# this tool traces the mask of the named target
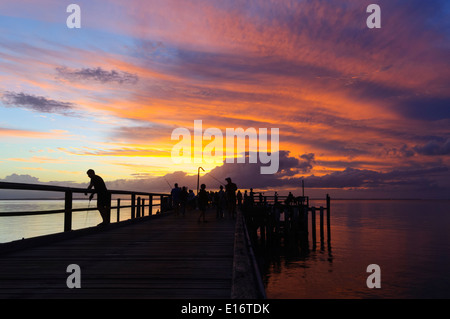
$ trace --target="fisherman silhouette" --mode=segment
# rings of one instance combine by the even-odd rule
[[[224,218],[224,209],[226,206],[226,196],[222,185],[220,185],[220,189],[216,194],[216,217],[220,219],[223,218]]]
[[[100,176],[96,175],[94,170],[90,169],[87,172],[87,174],[91,180],[89,187],[88,185],[88,190],[94,188],[95,192],[90,195],[89,199],[90,201],[94,198],[94,193],[97,193],[97,207],[103,220],[103,222],[97,225],[99,226],[108,225],[110,222],[110,206],[111,198],[109,193],[103,180]],[[87,196],[87,193],[84,194]]]
[[[242,206],[242,204],[243,196],[240,190],[239,189],[237,193],[236,197],[237,195],[238,207],[241,208]]]
[[[228,211],[230,219],[231,218],[235,218],[236,212],[236,192],[237,188],[236,184],[232,182],[230,177],[226,178],[227,183],[225,186],[226,193],[227,197]]]
[[[207,222],[206,220],[206,216],[205,216],[208,203],[208,194],[206,191],[206,185],[204,184],[202,184],[198,196],[198,205],[200,212],[200,214],[198,218],[198,222],[200,222],[203,217],[203,222]]]
[[[179,211],[181,203],[181,188],[178,187],[178,183],[176,183],[175,182],[174,187],[171,191],[172,203],[172,205],[177,216],[179,213]]]

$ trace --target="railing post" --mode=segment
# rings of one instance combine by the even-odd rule
[[[131,196],[131,219],[134,219],[135,218],[136,206],[135,207],[136,203],[136,195],[133,193]]]
[[[153,196],[151,195],[149,195],[149,215],[152,215],[153,213]]]
[[[141,217],[141,197],[138,197],[137,200],[137,210],[136,217],[139,218]]]
[[[107,214],[107,218],[109,224],[111,221],[111,215],[112,199],[112,193],[110,192],[108,192],[108,197]]]
[[[164,211],[163,207],[164,208],[165,208],[163,204],[163,200],[164,196],[162,194],[160,197],[160,212],[163,213]]]
[[[145,215],[145,199],[143,198],[141,199],[142,203],[142,207],[141,209],[142,211],[141,216],[144,217]]]
[[[119,197],[117,200],[117,222],[121,221],[120,220],[120,201],[121,201]]]
[[[66,191],[65,194],[65,205],[64,224],[64,232],[67,232],[72,230],[72,203],[73,195],[71,191]]]

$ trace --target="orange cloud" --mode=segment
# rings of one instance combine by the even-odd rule
[[[21,138],[44,139],[64,139],[70,136],[66,135],[67,131],[61,130],[51,130],[48,132],[44,132],[28,130],[15,129],[5,128],[0,127],[0,138],[4,139],[11,138]]]
[[[62,163],[66,163],[69,161],[66,159],[55,158],[45,157],[33,156],[29,158],[9,158],[6,160],[10,161],[19,162],[38,163],[56,163],[60,164]]]

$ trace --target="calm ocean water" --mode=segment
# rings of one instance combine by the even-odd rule
[[[327,244],[326,231],[323,246],[320,241],[319,230],[317,230],[316,250],[312,250],[312,241],[309,242],[309,253],[301,253],[297,250],[275,252],[265,266],[264,279],[268,298],[339,298],[399,298],[403,299],[418,298],[450,298],[450,201],[350,200],[333,200],[331,204],[331,242]],[[378,264],[381,270],[381,288],[368,289],[366,282],[367,278],[371,273],[366,272],[369,264]],[[314,206],[327,206],[322,201]]]
[[[331,231],[331,242],[327,242],[325,229],[325,241],[322,245],[318,231],[316,249],[312,250],[312,241],[309,241],[309,253],[295,249],[272,252],[272,259],[267,262],[263,273],[267,296],[274,299],[325,298],[450,298],[450,201],[350,200],[332,200]],[[63,214],[56,215],[19,217],[0,217],[0,242],[7,242],[19,239],[63,231]],[[0,212],[62,209],[64,205],[63,201],[52,200],[12,201],[0,201]],[[73,229],[93,226],[101,222],[98,211],[74,212]],[[370,274],[365,271],[369,264],[378,264],[381,269],[381,288],[368,289],[366,279]],[[74,207],[87,208],[87,200],[74,200]],[[121,220],[129,219],[130,215],[129,209],[121,209]],[[324,202],[316,201],[313,206],[326,206]],[[115,209],[111,213],[115,221]],[[93,201],[91,207],[96,205]]]
[[[64,213],[57,214],[15,217],[0,217],[0,243],[3,243],[22,239],[62,232],[64,229]],[[2,212],[13,212],[55,210],[64,209],[64,200],[0,200],[0,216]],[[75,230],[95,226],[102,222],[99,212],[97,210],[83,211],[73,212],[72,227]],[[90,204],[87,199],[81,200],[73,200],[73,208],[96,208],[96,203],[95,198]],[[120,221],[130,219],[131,215],[131,208],[122,208],[120,211]],[[117,218],[116,208],[111,210],[111,221],[115,222]],[[130,205],[131,200],[121,200],[121,206],[125,206]],[[159,207],[153,207],[153,213],[155,213]],[[154,199],[153,204],[158,204],[159,200]],[[148,206],[145,209],[145,215],[148,215]],[[116,205],[114,200],[113,206]]]

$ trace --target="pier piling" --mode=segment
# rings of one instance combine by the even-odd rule
[[[314,247],[316,246],[316,209],[317,208],[313,207],[311,209],[311,224],[313,248]]]
[[[326,199],[327,221],[327,239],[329,243],[331,239],[331,227],[330,214],[331,216],[330,202],[331,202],[329,194],[326,195]]]
[[[322,206],[319,208],[320,214],[320,234],[321,242],[323,242],[324,238],[324,208]]]

